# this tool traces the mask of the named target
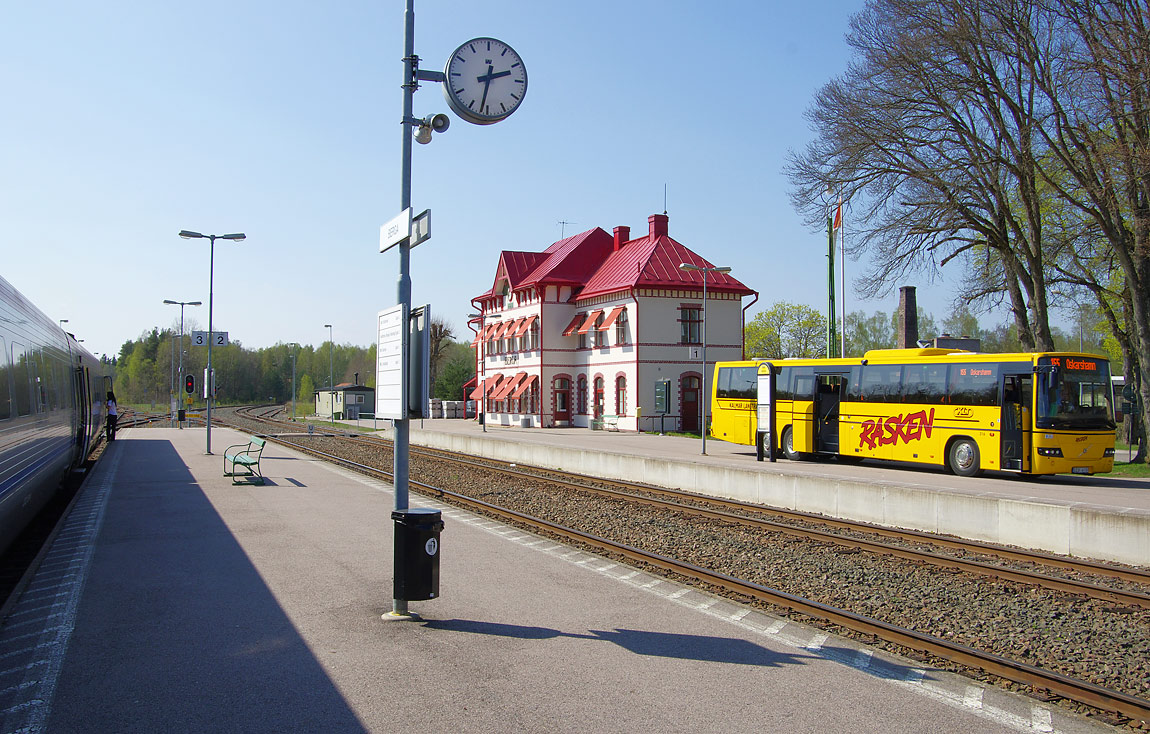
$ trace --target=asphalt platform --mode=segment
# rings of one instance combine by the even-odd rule
[[[212,429],[213,455],[206,455],[204,429],[129,428],[110,445],[36,569],[3,612],[0,644],[0,732],[743,732],[884,732],[1113,731],[1047,704],[992,688],[828,635],[412,494],[411,505],[443,510],[440,599],[410,603],[422,620],[390,623],[380,616],[391,609],[392,488],[269,443],[261,462],[268,483],[236,486],[221,474],[223,449],[248,439],[227,429]]]

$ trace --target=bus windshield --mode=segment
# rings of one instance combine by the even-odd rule
[[[1038,397],[1035,418],[1035,428],[1064,429],[1103,429],[1112,430],[1116,427],[1113,406],[1113,396],[1108,362],[1102,359],[1071,357],[1041,357],[1036,377]]]

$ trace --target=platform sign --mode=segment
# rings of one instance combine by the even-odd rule
[[[212,346],[220,347],[229,345],[229,333],[225,331],[212,331]],[[191,339],[193,346],[207,346],[208,342],[208,331],[193,331]]]
[[[688,346],[688,360],[697,361],[702,359],[702,346]]]
[[[401,420],[405,418],[404,371],[404,343],[407,331],[404,327],[406,320],[403,305],[397,305],[377,313],[377,353],[376,398],[375,413],[377,417]]]
[[[380,228],[380,240],[379,251],[382,253],[407,240],[411,237],[412,229],[412,209],[408,207],[395,217]]]

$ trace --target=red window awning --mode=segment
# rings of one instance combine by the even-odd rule
[[[585,317],[585,314],[576,314],[572,320],[562,333],[563,336],[568,336],[574,333]]]
[[[538,382],[538,376],[531,376],[529,379],[523,380],[510,396],[512,399],[516,399],[520,397],[531,388],[532,385]]]
[[[505,338],[511,338],[519,336],[519,329],[526,320],[526,318],[524,317],[516,320],[509,326],[504,335]]]
[[[538,316],[536,315],[532,315],[525,318],[521,326],[517,330],[514,336],[519,337],[523,336],[530,328],[533,323],[537,320]]]
[[[510,392],[521,380],[527,376],[527,372],[520,372],[504,381],[491,397],[497,400],[505,399]]]
[[[468,398],[470,400],[476,400],[480,398],[483,394],[484,389],[486,380],[482,380],[484,381],[480,381],[476,388],[472,391]]]
[[[588,314],[585,320],[578,330],[578,334],[585,334],[593,328],[595,320],[604,312],[601,310],[595,310]]]
[[[614,308],[607,316],[603,322],[598,328],[598,330],[603,331],[607,330],[608,328],[612,326],[625,309],[625,306],[620,306]]]
[[[501,338],[503,333],[511,323],[510,321],[504,321],[497,324],[490,337],[492,340]]]

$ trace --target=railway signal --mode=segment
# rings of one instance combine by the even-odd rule
[[[192,395],[195,391],[195,382],[194,375],[188,374],[185,378],[185,392]]]

